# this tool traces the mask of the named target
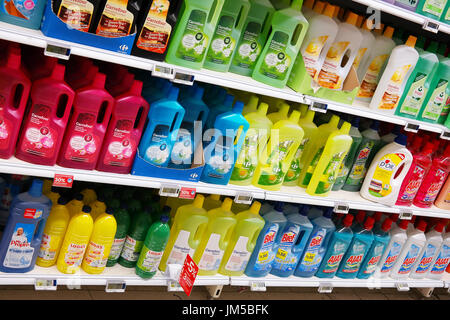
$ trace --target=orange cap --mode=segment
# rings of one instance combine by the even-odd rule
[[[329,4],[327,4],[324,10],[323,15],[327,16],[331,18],[335,17],[334,16],[335,11],[337,11],[336,8],[337,10],[336,6]]]
[[[415,46],[417,40],[417,37],[413,36],[409,36],[407,41],[406,41],[405,45],[412,47],[416,47]]]
[[[335,9],[334,13],[333,18],[337,18],[340,11],[340,7],[336,5],[335,4]]]
[[[359,28],[361,28],[364,18],[362,17],[364,16],[358,15],[358,18],[356,26]]]
[[[345,21],[347,23],[352,25],[356,25],[358,21],[358,15],[352,12],[350,12],[347,17]]]
[[[314,6],[314,1],[316,0],[306,0],[306,1],[303,6],[312,10]]]
[[[378,35],[382,35],[384,28],[384,24],[380,23],[380,28],[376,28],[376,24],[375,27],[375,33],[380,34]]]
[[[345,20],[344,19],[345,13],[345,9],[341,7],[340,8],[338,12],[338,16],[341,21]]]
[[[383,36],[384,36],[391,39],[393,36],[394,32],[394,28],[393,28],[389,26],[387,27],[386,28],[383,34]]]
[[[314,6],[313,11],[319,14],[323,14],[322,13],[325,7],[325,2],[321,1],[317,1]]]

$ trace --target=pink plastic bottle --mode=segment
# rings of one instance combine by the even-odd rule
[[[80,72],[82,76],[80,76],[72,81],[73,82],[68,82],[70,86],[71,86],[73,90],[77,91],[77,90],[88,86],[91,85],[99,71],[98,67],[92,64],[85,72]]]
[[[21,132],[17,147],[16,157],[22,160],[32,163],[53,166],[55,163],[64,133],[70,114],[75,94],[68,84],[64,82],[65,65],[56,64],[50,77],[41,79],[33,83],[30,96],[31,101],[31,106],[28,111]]]
[[[91,85],[77,90],[73,107],[73,112],[70,118],[69,124],[65,133],[59,154],[57,164],[61,166],[65,167],[89,170],[93,170],[97,162],[105,134],[114,104],[114,98],[104,89],[106,77],[103,73],[97,73]]]
[[[31,88],[31,82],[21,67],[21,52],[19,48],[14,46],[9,46],[7,52],[7,56],[6,63],[0,67],[0,158],[7,159],[13,156],[22,121],[27,104]]]
[[[94,64],[92,60],[88,58],[80,56],[71,57],[66,66],[65,80],[71,87],[73,83],[77,81],[81,78],[83,78],[86,73]],[[93,78],[96,75],[94,74]]]
[[[123,78],[121,82],[115,85],[110,87],[109,92],[113,97],[116,97],[128,91],[132,86],[134,82],[134,74],[132,73],[127,73]]]
[[[412,203],[417,206],[423,208],[428,208],[432,206],[442,187],[449,173],[450,169],[450,145],[448,145],[442,155],[434,157],[431,168],[418,191],[417,195]]]
[[[428,142],[420,153],[417,149],[414,150],[413,157],[413,162],[411,166],[409,171],[405,177],[399,193],[399,196],[396,203],[397,205],[410,206],[415,198],[420,187],[424,179],[431,167],[432,163],[432,155],[434,147],[432,143]]]
[[[97,164],[96,169],[100,171],[129,174],[135,155],[144,127],[149,109],[149,105],[146,100],[141,97],[142,87],[143,85],[141,81],[135,80],[129,91],[116,98],[116,102],[103,144],[100,157]]]

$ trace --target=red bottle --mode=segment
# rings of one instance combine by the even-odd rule
[[[413,153],[413,161],[409,171],[405,177],[399,193],[399,195],[396,204],[404,206],[411,206],[413,201],[416,196],[419,189],[424,179],[431,167],[432,163],[432,154],[434,150],[434,146],[433,143],[428,142],[425,146],[421,152],[417,152]]]
[[[80,72],[81,76],[73,80],[71,81],[73,82],[68,82],[70,86],[71,86],[73,90],[77,91],[77,90],[88,86],[91,85],[99,71],[98,67],[92,64],[85,72]]]
[[[137,147],[140,141],[149,109],[149,104],[141,97],[142,87],[143,85],[141,81],[135,80],[129,91],[116,98],[116,102],[107,131],[102,148],[100,157],[97,164],[96,169],[100,171],[119,173],[130,173]]]
[[[423,208],[427,208],[431,207],[435,200],[447,177],[450,170],[450,143],[441,155],[434,157],[431,168],[422,183],[413,202],[417,206]]]
[[[55,66],[58,62],[58,59],[53,57],[45,56],[42,48],[40,48],[29,46],[23,46],[22,49],[23,52],[22,57],[22,61],[29,75],[30,80],[33,82],[40,79],[45,78],[50,76]]]
[[[65,81],[72,86],[74,82],[79,81],[80,78],[83,78],[88,71],[94,64],[92,60],[88,58],[80,56],[74,56],[70,58],[67,64],[66,69]],[[93,78],[96,75],[94,74]]]
[[[77,90],[73,107],[73,112],[70,118],[69,124],[65,133],[59,154],[57,164],[64,167],[90,170],[94,169],[97,162],[105,134],[114,104],[114,98],[104,89],[106,77],[103,73],[97,73],[94,80],[91,85]]]
[[[13,156],[22,121],[27,104],[31,88],[31,82],[21,67],[21,53],[20,48],[11,45],[7,50],[7,62],[0,67],[0,158],[7,159]]]
[[[109,92],[113,97],[116,97],[128,91],[132,86],[134,82],[134,74],[130,73],[127,73],[123,78],[121,82],[115,85],[110,87]]]
[[[68,84],[64,82],[65,65],[56,64],[50,77],[43,78],[33,83],[30,96],[31,101],[31,106],[28,111],[21,132],[17,147],[16,157],[22,160],[32,163],[53,166],[56,162],[56,160],[64,133],[70,114],[75,94]]]

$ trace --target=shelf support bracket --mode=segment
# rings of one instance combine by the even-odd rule
[[[434,288],[417,288],[417,289],[423,296],[427,298],[431,297],[432,294],[434,290]]]
[[[223,285],[217,285],[213,286],[206,286],[206,290],[207,290],[211,298],[215,299],[220,297],[221,293],[222,293]]]
[[[333,289],[333,287],[331,283],[321,283],[318,288],[318,292],[327,294],[332,293]]]

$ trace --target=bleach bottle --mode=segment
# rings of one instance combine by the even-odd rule
[[[298,211],[298,213],[293,213],[286,216],[287,221],[279,241],[275,244],[274,251],[275,255],[270,273],[280,277],[288,277],[292,275],[304,250],[313,228],[312,224],[307,217],[308,211],[309,210],[308,206],[303,206]]]
[[[265,225],[259,234],[255,248],[246,267],[245,274],[250,277],[265,277],[271,270],[273,261],[275,254],[274,246],[281,241],[282,231],[288,220],[283,215],[283,202],[277,202],[275,206],[274,210],[264,215]]]
[[[47,197],[42,194],[42,190],[43,184],[42,180],[34,179],[28,192],[22,193],[17,195],[12,202],[10,208],[10,213],[0,244],[0,271],[11,273],[22,273],[31,271],[34,267],[39,251],[45,224],[50,212],[51,202]]]
[[[431,279],[440,280],[444,274],[444,270],[449,272],[448,267],[450,260],[450,228],[447,226],[447,231],[443,238],[443,242],[439,250],[438,255],[434,258],[430,268],[425,277]]]
[[[183,107],[176,101],[179,93],[179,88],[173,86],[170,91],[169,96],[165,99],[160,100],[152,104],[149,111],[148,116],[149,121],[139,146],[139,154],[148,162],[156,166],[163,167],[167,167],[170,159],[172,148],[177,136],[185,111]]]
[[[41,24],[43,13],[47,0],[12,0],[10,1],[2,1],[0,9],[0,21],[2,21],[13,24],[23,27],[33,29],[39,29]]]
[[[207,119],[205,129],[214,129],[215,127],[214,125],[217,117],[221,114],[231,111],[233,106],[234,96],[225,92],[223,95],[223,91],[219,91],[217,99],[211,99],[209,104],[210,110]]]
[[[333,233],[336,229],[334,224],[331,220],[333,212],[333,208],[327,208],[323,215],[318,217],[311,221],[313,226],[313,229],[309,238],[306,246],[299,263],[294,273],[295,276],[302,277],[312,277],[317,271],[321,263],[323,257],[328,247],[329,242]]]
[[[218,116],[214,125],[214,130],[209,130],[205,133],[206,139],[211,141],[206,145],[204,150],[205,166],[200,180],[208,183],[226,185],[229,180],[234,167],[235,162],[239,154],[249,127],[249,123],[242,115],[243,103],[239,101],[234,105],[232,111],[224,113]]]

